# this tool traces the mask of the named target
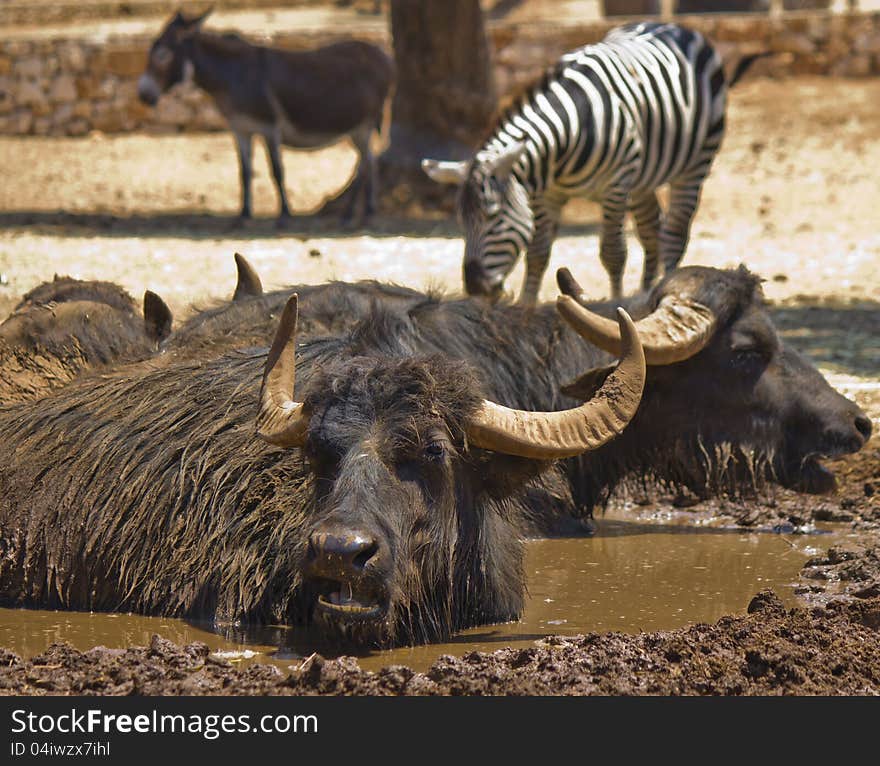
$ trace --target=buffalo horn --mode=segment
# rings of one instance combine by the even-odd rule
[[[645,382],[645,359],[634,323],[623,309],[618,309],[622,353],[619,364],[593,398],[578,407],[563,411],[535,412],[511,409],[487,400],[467,424],[468,440],[477,447],[533,459],[549,460],[574,456],[599,447],[621,432],[634,415],[639,405]]]
[[[256,423],[258,435],[272,444],[288,447],[304,445],[309,419],[303,411],[303,403],[294,401],[296,329],[298,312],[298,298],[294,293],[286,304],[267,359],[260,396],[260,405]]]
[[[695,355],[709,343],[716,329],[716,317],[711,309],[684,296],[668,295],[661,299],[657,309],[636,323],[648,365],[660,366],[681,362]],[[566,269],[564,274],[557,273],[557,281],[566,295],[560,298],[558,306],[561,315],[579,335],[602,349],[619,355],[622,343],[621,334],[615,322],[592,312],[582,306],[583,294],[577,283]]]

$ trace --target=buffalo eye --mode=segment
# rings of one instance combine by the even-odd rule
[[[440,441],[437,440],[429,442],[425,447],[424,452],[427,458],[433,460],[439,460],[445,455],[446,451],[445,445]]]
[[[732,360],[733,366],[743,371],[750,372],[764,366],[768,360],[768,355],[764,349],[756,345],[733,349]]]

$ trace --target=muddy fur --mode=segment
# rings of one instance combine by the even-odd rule
[[[15,310],[16,311],[31,305],[42,305],[72,301],[92,301],[106,304],[125,313],[134,314],[138,309],[136,302],[121,286],[111,282],[92,280],[81,280],[66,276],[60,276],[56,274],[51,282],[44,282],[23,295]]]
[[[86,371],[100,368],[112,363],[144,358],[157,350],[157,338],[151,335],[131,296],[113,283],[80,281],[67,277],[56,277],[54,281],[45,283],[26,294],[14,312],[0,326],[0,404],[24,401],[42,396]]]
[[[426,294],[405,287],[369,280],[354,283],[330,282],[317,285],[297,285],[257,295],[245,295],[204,307],[194,307],[194,314],[179,326],[162,346],[162,351],[182,357],[205,357],[236,348],[269,345],[277,328],[278,319],[289,297],[295,292],[299,295],[300,331],[304,333],[317,332],[332,333],[341,332],[368,313],[374,303],[380,302],[393,306],[402,306],[424,301]]]

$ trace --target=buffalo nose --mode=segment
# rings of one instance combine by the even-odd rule
[[[361,572],[378,551],[378,543],[369,535],[360,531],[346,530],[342,531],[322,532],[313,533],[309,539],[309,554],[310,563],[327,575]]]
[[[859,415],[855,417],[854,425],[858,432],[863,436],[866,442],[870,438],[872,431],[872,422],[866,415]]]

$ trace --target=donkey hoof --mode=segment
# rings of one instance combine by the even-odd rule
[[[248,215],[240,215],[231,219],[226,227],[230,231],[238,231],[253,225],[253,218]]]
[[[276,229],[281,230],[292,228],[295,222],[295,218],[289,213],[283,213],[275,220],[275,225]]]

